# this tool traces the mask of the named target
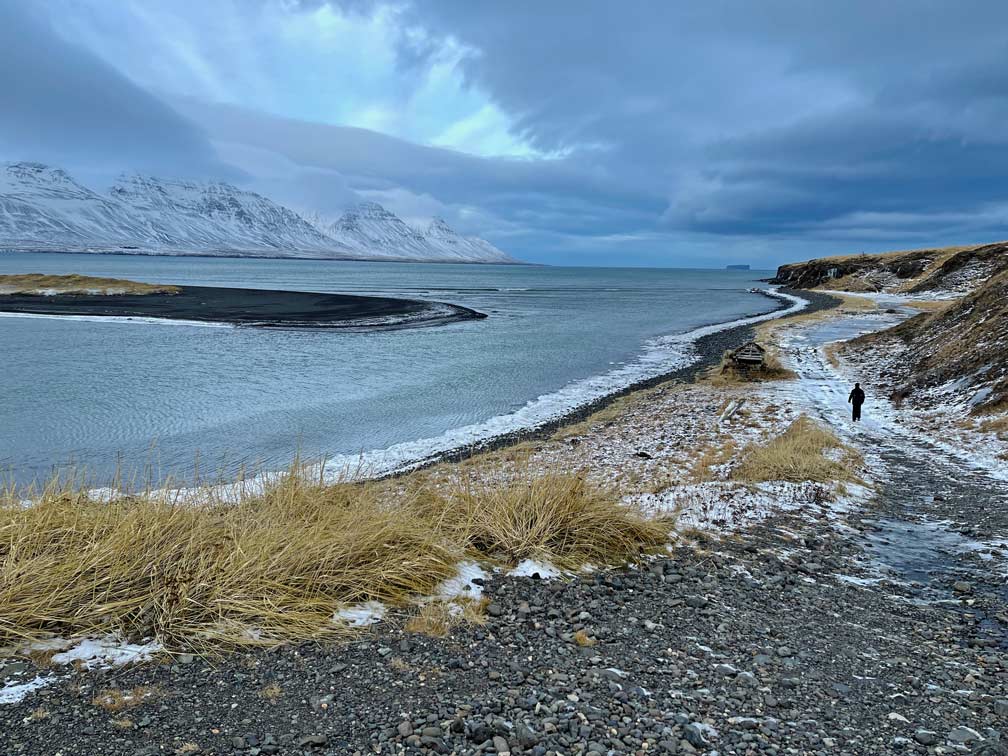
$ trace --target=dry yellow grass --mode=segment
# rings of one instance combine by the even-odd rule
[[[576,644],[581,647],[593,647],[597,644],[597,640],[589,635],[586,630],[582,629],[574,633],[573,637]]]
[[[180,506],[147,498],[126,498],[105,504],[65,492],[49,492],[30,508],[9,502],[0,508],[0,640],[30,637],[49,630],[64,635],[118,631],[131,638],[156,637],[170,647],[209,648],[336,636],[349,631],[331,619],[341,605],[373,599],[403,605],[412,595],[425,593],[454,572],[457,555],[411,508],[393,509],[379,505],[370,486],[344,484],[324,487],[290,474],[259,495],[234,505]]]
[[[159,293],[174,294],[181,292],[178,286],[142,283],[123,279],[85,276],[76,274],[64,275],[55,275],[32,273],[0,275],[0,294],[34,294],[42,292],[55,292],[63,294],[75,294],[94,293],[111,294],[124,293],[142,295]]]
[[[473,599],[464,597],[452,600],[433,600],[423,604],[405,625],[405,631],[436,637],[445,637],[453,627],[468,624],[483,625],[486,621],[485,609],[490,600],[486,598]]]
[[[93,705],[97,706],[109,712],[118,712],[134,708],[157,699],[161,694],[160,688],[140,685],[130,689],[124,690],[116,688],[106,689],[98,693],[92,700]]]
[[[691,465],[688,478],[690,483],[701,483],[719,479],[717,469],[730,461],[737,450],[736,444],[730,437],[705,446],[701,449]]]
[[[780,435],[765,444],[753,444],[744,449],[739,463],[731,472],[731,479],[749,483],[773,481],[807,482],[856,481],[858,469],[862,460],[857,452],[841,443],[835,435],[815,423],[805,415],[801,415]]]
[[[901,256],[914,253],[932,253],[941,260],[946,259],[959,252],[974,248],[980,245],[968,245],[966,246],[954,246],[942,248],[920,248],[888,251],[879,253],[866,254],[848,254],[829,256],[815,259],[816,262],[838,262],[855,260],[865,257],[874,259],[879,258],[883,259]]]
[[[143,496],[125,496],[110,502],[95,502],[81,491],[53,485],[26,508],[15,495],[0,504],[0,642],[29,640],[50,632],[65,636],[119,632],[132,639],[155,637],[170,649],[189,649],[202,653],[235,647],[338,637],[353,631],[332,617],[343,606],[371,600],[408,607],[416,596],[429,595],[438,583],[454,574],[462,556],[512,564],[528,557],[548,560],[562,567],[626,562],[664,544],[670,527],[619,504],[615,494],[574,475],[531,476],[510,484],[468,483],[439,488],[399,486],[396,482],[322,485],[293,470],[256,495],[234,503],[215,502],[209,488],[198,506]],[[390,502],[387,495],[397,485],[401,493]],[[474,619],[477,607],[469,607],[466,619]]]
[[[282,688],[277,683],[272,683],[264,687],[260,692],[260,696],[271,702],[275,702],[282,696],[283,692]]]
[[[950,307],[957,300],[913,300],[904,302],[907,306],[923,312],[929,312],[934,313],[942,311]]]
[[[515,481],[499,484],[466,480],[449,492],[425,491],[424,495],[415,497],[412,506],[422,520],[444,532],[466,551],[479,557],[514,564],[528,558],[546,560],[560,567],[575,569],[585,564],[611,564],[637,559],[642,552],[664,545],[671,524],[649,519],[633,508],[620,505],[614,492],[588,482],[581,474],[532,475],[526,472]]]

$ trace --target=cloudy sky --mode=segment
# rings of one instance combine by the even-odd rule
[[[411,0],[0,0],[0,160],[32,159],[59,164],[93,184],[122,171],[225,179],[327,218],[359,199],[379,201],[410,221],[438,215],[526,260],[559,264],[720,266],[737,261],[764,266],[829,253],[983,241],[1008,238],[1008,2],[911,0],[646,2]]]

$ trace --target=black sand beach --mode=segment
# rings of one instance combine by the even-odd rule
[[[283,328],[398,328],[441,324],[486,317],[483,313],[446,303],[379,297],[323,293],[192,286],[185,286],[176,294],[153,294],[89,295],[73,294],[39,295],[12,294],[0,295],[0,312],[48,315],[147,318],[225,323],[244,326]]]

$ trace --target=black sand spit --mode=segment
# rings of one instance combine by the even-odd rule
[[[156,318],[275,328],[344,328],[409,327],[440,324],[487,317],[466,307],[444,303],[382,297],[321,293],[229,288],[185,286],[176,294],[118,295],[0,295],[0,312],[52,315],[133,318]]]

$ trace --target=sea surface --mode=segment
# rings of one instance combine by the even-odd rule
[[[137,484],[227,479],[239,473],[285,468],[295,456],[331,459],[329,470],[359,466],[371,471],[394,469],[415,459],[549,419],[621,386],[677,368],[688,360],[695,329],[768,312],[778,305],[747,290],[771,272],[386,263],[18,253],[0,253],[0,273],[77,273],[163,283],[386,295],[453,302],[489,314],[487,319],[435,327],[367,332],[305,331],[43,317],[0,317],[0,472],[21,486],[59,472],[85,475],[92,484],[108,484],[116,473]]]

